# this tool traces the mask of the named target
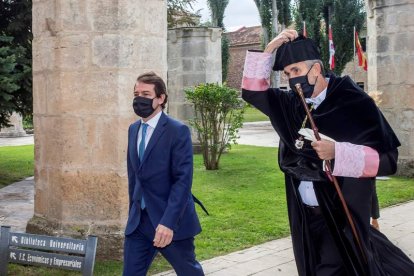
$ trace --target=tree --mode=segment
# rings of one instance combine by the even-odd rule
[[[207,3],[211,13],[212,21],[213,25],[219,27],[224,28],[224,21],[223,23],[224,17],[224,13],[227,6],[229,2],[229,0],[208,0]]]
[[[189,8],[192,8],[191,4],[197,0],[167,0],[167,16],[168,28],[173,28],[179,25],[185,24],[190,26],[194,26],[198,24],[196,19],[198,16],[198,12],[194,13],[189,11]]]
[[[262,46],[264,47],[269,43],[270,39],[272,36],[272,1],[270,0],[254,0],[255,3],[258,9],[260,17],[262,29]]]
[[[291,0],[281,0],[275,1],[277,0],[273,0],[273,2],[276,2],[277,10],[277,14],[278,22],[284,26],[288,26],[290,25],[292,20],[291,13],[291,3],[290,5]]]
[[[224,35],[222,36],[221,45],[222,65],[222,82],[226,82],[228,73],[228,65],[230,61],[230,41],[226,35]]]
[[[296,0],[295,4],[294,15],[297,30],[302,33],[304,20],[306,23],[308,37],[314,39],[321,50],[321,57],[324,64],[325,68],[329,68],[328,28],[330,23],[332,27],[333,37],[335,48],[335,64],[334,73],[340,75],[348,62],[352,60],[353,56],[353,27],[355,26],[358,32],[362,28],[365,20],[364,4],[363,0]]]
[[[262,31],[263,35],[262,40],[262,45],[266,46],[269,42],[276,34],[278,32],[277,27],[277,21],[284,26],[290,25],[291,19],[290,0],[254,0],[255,3],[258,9],[262,27]]]
[[[290,25],[291,21],[291,17],[290,0],[254,0],[255,3],[258,9],[262,27],[262,47],[264,48],[270,41],[274,37],[278,34],[279,30],[279,22],[283,27]],[[279,87],[280,79],[280,72],[273,72],[271,78],[273,87]]]
[[[212,22],[213,26],[222,28],[225,32],[224,19],[224,13],[227,6],[230,0],[208,0],[207,2],[211,13]],[[222,60],[222,79],[224,83],[227,78],[229,60],[230,60],[229,46],[230,42],[227,37],[228,36],[223,35],[221,40]]]
[[[335,48],[335,64],[334,73],[340,75],[344,69],[347,63],[353,59],[353,38],[354,34],[353,31],[354,25],[358,32],[362,29],[365,21],[364,0],[330,0],[334,3],[328,6],[328,11],[332,10],[331,14],[324,13],[324,19],[328,27],[330,23],[332,27],[333,37]],[[327,32],[328,34],[328,29],[326,27],[324,39],[323,51],[328,57],[324,60],[326,66],[328,64],[329,54]]]
[[[32,79],[31,62],[32,58],[31,43],[32,39],[31,26],[31,0],[0,0],[0,96],[0,128],[8,125],[11,112],[16,111],[24,115],[31,115],[32,111]]]
[[[195,113],[194,118],[190,123],[197,131],[198,140],[200,141],[205,168],[208,170],[215,170],[219,169],[219,163],[221,155],[225,150],[230,148],[230,142],[234,142],[237,137],[238,130],[242,125],[243,114],[244,110],[243,106],[243,102],[239,97],[239,91],[228,87],[224,85],[212,84],[201,84],[193,89],[185,89],[186,99],[193,104]]]
[[[0,107],[0,128],[9,126],[9,118],[13,112],[17,109],[15,102],[15,92],[19,90],[20,86],[18,84],[20,80],[22,73],[17,70],[17,63],[18,59],[24,56],[25,50],[24,48],[20,46],[15,49],[11,43],[14,38],[1,35],[0,38]]]
[[[297,31],[303,34],[303,22],[307,23],[306,24],[306,28],[308,36],[316,41],[318,45],[321,45],[321,32],[322,8],[323,0],[296,0],[294,10],[294,19]]]

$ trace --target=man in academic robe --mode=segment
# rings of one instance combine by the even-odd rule
[[[285,174],[286,193],[289,219],[295,258],[299,275],[414,275],[414,264],[401,250],[396,247],[383,235],[370,226],[371,204],[376,175],[390,175],[396,172],[399,142],[390,126],[371,98],[348,77],[324,76],[319,50],[313,40],[300,36],[293,30],[285,30],[268,44],[264,52],[248,51],[245,62],[242,86],[242,97],[269,117],[272,125],[280,137],[279,152],[279,166]],[[275,88],[270,88],[270,75],[272,67],[272,53],[277,50],[273,70],[283,70],[289,80],[290,87],[294,90],[296,84],[300,84],[314,120],[324,139],[320,141],[313,140],[304,107],[296,91],[285,91]],[[361,245],[355,246],[353,235],[337,192],[323,168],[323,160],[331,160],[333,164],[333,173],[336,177],[352,217]]]

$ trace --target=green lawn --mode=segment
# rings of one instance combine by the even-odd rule
[[[0,147],[0,188],[18,181],[30,176],[33,176],[34,172],[34,148],[33,144],[28,146],[20,146]]]
[[[197,207],[203,231],[196,239],[196,251],[199,261],[222,255],[285,236],[289,234],[283,176],[276,165],[277,149],[271,148],[237,145],[232,147],[231,151],[222,157],[219,171],[206,171],[202,164],[202,158],[199,154],[195,156],[195,163],[193,193],[204,203],[211,215],[207,216]],[[409,179],[393,177],[390,181],[378,181],[377,188],[381,207],[406,201],[414,198],[414,179]],[[52,270],[36,269],[13,265],[11,275],[79,275],[74,273]],[[95,266],[95,275],[121,275],[122,263],[114,261],[99,262]],[[170,269],[170,265],[161,258],[157,258],[151,268],[150,274]]]
[[[243,122],[248,122],[265,121],[269,121],[269,118],[260,111],[254,107],[249,105],[248,105],[245,110]]]

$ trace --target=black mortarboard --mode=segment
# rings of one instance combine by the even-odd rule
[[[290,42],[282,44],[278,49],[276,55],[275,62],[273,68],[276,71],[283,70],[285,66],[295,63],[300,62],[307,60],[313,60],[317,59],[320,60],[320,53],[318,48],[316,44],[312,39],[304,37],[305,36],[301,35],[294,40]]]

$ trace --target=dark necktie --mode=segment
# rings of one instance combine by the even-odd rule
[[[139,146],[139,158],[142,163],[143,159],[145,151],[145,141],[148,124],[144,123],[142,123],[142,131],[141,140]],[[142,194],[141,203],[141,209],[145,209],[146,204],[145,206],[144,196]]]
[[[144,123],[142,125],[142,131],[141,140],[139,146],[139,158],[142,163],[144,155],[145,149],[145,142],[146,135],[148,124]]]

